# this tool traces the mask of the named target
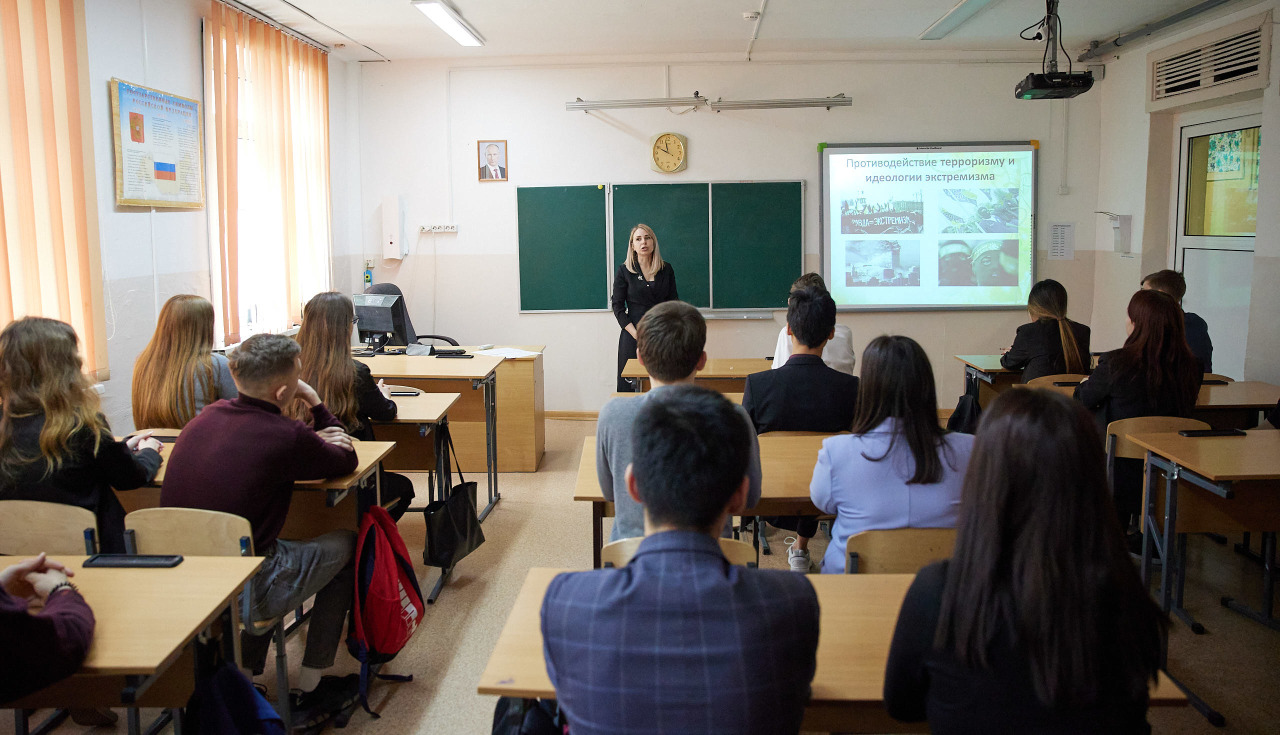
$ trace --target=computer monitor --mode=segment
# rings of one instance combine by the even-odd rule
[[[354,306],[358,332],[363,343],[376,352],[382,352],[383,348],[390,340],[395,330],[393,307],[400,298],[396,295],[378,294],[354,294],[352,298]]]

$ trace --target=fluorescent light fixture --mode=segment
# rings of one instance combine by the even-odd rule
[[[707,98],[696,95],[692,97],[676,98],[661,98],[610,100],[585,100],[579,99],[566,103],[566,111],[583,111],[611,109],[658,107],[695,107],[707,104]]]
[[[437,0],[424,1],[414,0],[412,4],[436,25],[462,46],[471,47],[479,47],[484,45],[484,41],[475,30],[461,16],[455,9],[445,2]]]
[[[829,109],[833,107],[846,107],[852,105],[852,99],[841,93],[831,97],[819,98],[807,98],[760,100],[718,100],[709,102],[709,107],[718,112],[724,110],[771,109],[822,107]]]
[[[919,35],[919,40],[940,40],[949,34],[993,2],[995,0],[960,0],[953,8]]]

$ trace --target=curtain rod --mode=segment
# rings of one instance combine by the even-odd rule
[[[235,0],[217,0],[219,2],[256,19],[295,39],[312,46],[326,53],[331,53],[330,47],[277,21],[264,13]]]

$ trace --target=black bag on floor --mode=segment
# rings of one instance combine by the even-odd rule
[[[975,434],[979,426],[982,410],[978,401],[979,389],[978,380],[972,376],[966,376],[966,392],[960,398],[954,411],[947,422],[947,429],[958,433]]]
[[[562,735],[565,731],[563,720],[554,701],[547,701],[532,699],[524,699],[504,696],[499,698],[495,708],[492,730],[492,735]]]
[[[430,502],[424,512],[426,527],[426,541],[423,554],[424,564],[448,570],[482,544],[485,539],[478,517],[476,501],[477,483],[466,481],[459,465],[458,472],[460,483],[450,488],[447,498]],[[453,479],[448,455],[438,459],[437,481],[439,486],[449,486]],[[449,449],[455,463],[457,459],[451,436],[446,436]],[[437,430],[448,431],[447,426]]]

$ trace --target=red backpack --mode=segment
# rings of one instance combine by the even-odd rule
[[[356,562],[355,598],[353,602],[353,620],[347,641],[349,653],[361,662],[360,697],[363,708],[373,716],[379,716],[368,708],[367,696],[371,673],[382,679],[396,681],[412,681],[412,676],[385,675],[376,673],[378,667],[396,656],[413,634],[422,620],[424,612],[423,597],[404,543],[394,522],[386,510],[375,505],[365,512],[358,535],[355,553]]]

